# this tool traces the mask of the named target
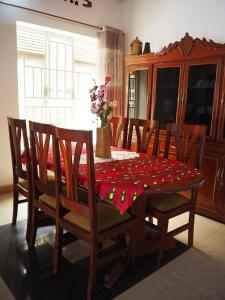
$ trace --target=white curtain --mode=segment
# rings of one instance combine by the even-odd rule
[[[114,110],[113,115],[118,116],[122,116],[124,102],[123,99],[123,72],[124,50],[124,33],[117,29],[111,27],[105,26],[98,34],[98,44],[97,67],[97,71],[98,81],[100,84],[104,83],[104,79],[106,75],[109,75],[112,79],[109,85],[108,83],[106,96],[108,101],[113,101],[116,105]]]

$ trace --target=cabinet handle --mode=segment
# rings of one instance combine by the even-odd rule
[[[181,105],[181,94],[178,94],[178,99],[177,106],[180,107]]]
[[[225,109],[225,103],[224,98],[225,100],[225,94],[223,94],[222,101],[221,100],[222,109]]]
[[[182,107],[184,104],[186,94],[184,92],[182,99]]]
[[[224,173],[224,169],[223,167],[220,177],[220,182],[223,186]]]
[[[182,94],[179,94],[179,101],[178,104],[180,108],[182,105]]]
[[[220,181],[220,166],[217,171],[216,177],[216,181]]]

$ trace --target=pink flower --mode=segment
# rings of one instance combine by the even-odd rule
[[[90,105],[91,112],[98,115],[102,122],[102,126],[107,126],[108,122],[108,120],[113,109],[113,107],[112,102],[109,101],[104,99],[106,88],[107,83],[111,80],[111,76],[106,76],[105,79],[105,84],[103,84],[99,86],[97,86],[95,80],[92,81],[94,81],[94,85],[90,90],[89,88],[89,93],[91,101],[91,107]]]
[[[96,107],[100,108],[102,106],[103,102],[101,99],[98,99],[95,101]]]
[[[99,89],[102,91],[105,91],[105,85],[100,85]]]
[[[99,90],[97,96],[99,98],[103,98],[104,96],[104,90]]]
[[[95,102],[92,102],[90,107],[91,111],[91,112],[96,114],[99,109],[98,106],[97,108]]]
[[[105,79],[105,86],[110,80],[111,82],[111,77],[110,76],[106,76]]]

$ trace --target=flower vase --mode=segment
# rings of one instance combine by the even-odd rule
[[[102,127],[100,128],[96,128],[97,132],[96,133],[96,146],[95,155],[96,157],[107,158],[111,158],[111,134],[110,127]]]

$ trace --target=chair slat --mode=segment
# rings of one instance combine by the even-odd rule
[[[114,146],[118,147],[118,146],[122,145],[123,148],[126,148],[127,139],[128,125],[128,120],[127,118],[119,117],[112,117],[110,121],[111,127],[111,145]],[[121,138],[122,132],[123,134],[122,140]]]
[[[132,143],[133,133],[135,129],[137,141],[137,152],[142,152],[147,153],[151,140],[153,140],[152,146],[152,155],[157,155],[158,149],[159,129],[159,122],[154,120],[133,119],[130,119],[129,124],[128,139],[127,144],[127,148],[131,150]]]

